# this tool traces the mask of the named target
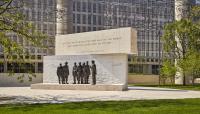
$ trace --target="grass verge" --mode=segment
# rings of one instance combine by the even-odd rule
[[[180,99],[176,100],[147,100],[127,101],[118,101],[98,102],[83,102],[59,104],[36,104],[32,105],[24,104],[16,104],[4,105],[0,105],[0,114],[200,114],[200,99]]]
[[[136,86],[149,87],[153,87],[166,88],[178,89],[187,90],[191,90],[200,91],[200,85],[185,85],[187,86],[179,85],[143,85],[133,84],[129,84],[129,86]]]

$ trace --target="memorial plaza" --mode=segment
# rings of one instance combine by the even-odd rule
[[[96,0],[2,0],[0,3],[0,35],[1,39],[0,44],[0,113],[11,114],[68,114],[175,114],[179,113],[184,114],[199,114],[200,96],[200,68],[199,64],[200,60],[199,47],[200,24],[198,24],[199,16],[195,11],[200,12],[200,8],[194,6],[200,5],[200,0]]]
[[[162,88],[146,87],[130,87],[129,86],[128,91],[92,91],[86,90],[88,91],[75,90],[77,91],[71,90],[40,90],[30,89],[30,87],[6,87],[8,88],[1,87],[0,90],[0,97],[4,97],[6,99],[0,99],[0,104],[7,104],[26,103],[30,104],[43,103],[58,103],[75,102],[79,102],[100,101],[120,101],[139,100],[143,100],[164,99],[177,99],[196,98],[200,98],[200,92],[198,91],[185,90],[173,89]]]
[[[50,36],[44,41],[43,45],[47,46],[49,48],[42,49],[34,47],[26,41],[22,41],[19,37],[14,34],[9,34],[12,39],[17,42],[24,45],[26,49],[32,56],[23,56],[23,58],[28,60],[25,68],[20,68],[18,64],[14,62],[10,62],[5,59],[3,53],[0,57],[0,59],[5,62],[0,63],[0,71],[1,75],[0,80],[0,86],[29,86],[34,83],[42,83],[43,77],[42,75],[43,71],[43,60],[44,56],[50,56],[55,54],[55,39],[56,35],[60,35],[67,34],[84,32],[97,31],[125,27],[131,27],[137,30],[137,55],[128,55],[128,68],[129,78],[128,82],[138,84],[159,84],[159,68],[163,54],[162,42],[159,41],[163,33],[163,28],[166,23],[172,22],[175,18],[174,8],[175,8],[175,0],[166,0],[158,1],[154,0],[150,1],[132,0],[121,1],[103,0],[65,0],[64,2],[55,0],[45,0],[41,1],[37,0],[33,0],[31,1],[26,1],[27,6],[21,7],[20,12],[24,14],[27,20],[36,25],[36,29]],[[16,73],[16,77],[23,73],[26,75],[28,69],[29,70],[37,75],[37,77],[33,78],[32,82],[25,81],[23,84],[18,82],[16,78],[7,77],[10,70],[12,70]],[[20,5],[18,0],[14,0],[12,4],[14,6]],[[195,4],[195,0],[191,0],[191,4]],[[62,17],[63,14],[67,18],[55,18],[58,17]],[[61,13],[63,9],[65,11],[62,15]]]
[[[131,27],[137,29],[137,39],[138,55],[129,56],[129,67],[128,71],[131,75],[130,82],[137,83],[158,83],[159,62],[162,55],[162,52],[158,50],[163,46],[158,42],[163,32],[162,27],[167,23],[173,21],[174,17],[174,0],[165,0],[157,2],[154,0],[150,1],[132,0],[121,1],[103,0],[64,0],[63,3],[56,0],[34,0],[30,1],[26,1],[27,6],[25,6],[19,10],[25,15],[27,21],[36,24],[36,29],[50,36],[44,41],[44,45],[49,47],[46,49],[41,49],[32,46],[27,42],[20,40],[15,34],[10,34],[13,39],[19,43],[24,45],[31,55],[30,57],[26,56],[23,57],[32,63],[26,63],[26,69],[22,69],[15,63],[8,62],[0,63],[0,69],[1,75],[0,86],[26,86],[32,83],[42,83],[43,63],[43,57],[49,55],[55,55],[55,36],[61,34],[65,34],[95,31],[125,27]],[[12,69],[13,64],[14,64],[14,72],[19,74],[22,73],[27,73],[26,70],[30,70],[37,74],[37,78],[36,78],[31,82],[27,82],[23,84],[17,83],[17,79],[11,79],[7,77],[7,72]],[[19,1],[15,0],[12,5],[15,6],[19,5]],[[58,14],[59,15],[65,15],[65,18],[59,18]],[[64,14],[58,13],[63,10],[65,10]],[[0,58],[4,60],[3,54]]]

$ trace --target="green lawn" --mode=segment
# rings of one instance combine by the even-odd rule
[[[187,86],[179,85],[139,85],[131,84],[128,86],[136,86],[149,87],[154,87],[167,88],[178,89],[187,90],[191,90],[200,91],[200,85],[193,85],[195,86],[191,85],[185,85]]]
[[[43,104],[27,105],[23,104],[11,105],[0,105],[0,114],[200,114],[200,99],[184,99],[180,100],[151,100],[131,101],[119,101],[113,102],[87,102],[75,103],[55,104]]]

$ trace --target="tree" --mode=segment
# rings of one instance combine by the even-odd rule
[[[180,20],[167,24],[164,29],[164,34],[162,38],[162,40],[164,44],[164,50],[167,54],[167,56],[174,60],[176,60],[178,66],[176,66],[177,71],[179,71],[183,73],[183,77],[184,79],[183,83],[185,86],[186,82],[186,76],[190,76],[188,74],[188,72],[193,72],[193,68],[196,67],[195,62],[199,62],[194,59],[197,57],[199,57],[200,51],[200,42],[199,44],[200,38],[200,22],[198,19],[198,15],[196,14],[199,14],[200,10],[193,10],[198,8],[197,7],[195,7],[190,10],[191,14],[188,18],[184,18]],[[190,63],[192,64],[187,64]]]
[[[183,72],[184,70],[185,74],[192,77],[192,82],[193,86],[194,84],[195,79],[200,77],[200,54],[197,52],[188,52],[184,61],[182,58],[179,63],[179,67],[180,65],[183,70],[184,68]]]
[[[29,55],[28,51],[27,51],[23,45],[12,39],[11,35],[16,35],[20,39],[28,42],[34,46],[39,47],[43,47],[42,45],[42,41],[47,38],[45,35],[37,31],[32,23],[26,21],[24,17],[25,17],[20,11],[21,8],[25,5],[23,0],[17,0],[18,3],[19,1],[19,5],[17,6],[12,5],[15,0],[1,0],[0,3],[0,44],[3,49],[3,53],[5,57],[5,61],[14,61],[19,63],[19,65],[23,67],[22,64],[25,60],[23,57],[20,56],[25,55]],[[29,77],[30,79],[31,81],[31,77]],[[14,71],[9,71],[12,72]]]
[[[165,84],[167,79],[171,79],[170,80],[173,85],[174,81],[174,80],[176,72],[176,68],[173,61],[169,59],[166,59],[163,63],[160,74],[164,84]]]

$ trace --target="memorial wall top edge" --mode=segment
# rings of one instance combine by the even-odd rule
[[[90,32],[79,33],[63,35],[56,36],[56,47],[55,51],[56,55],[76,55],[99,54],[137,54],[137,31],[134,29],[130,27],[125,27],[127,28],[122,28],[105,30]]]

